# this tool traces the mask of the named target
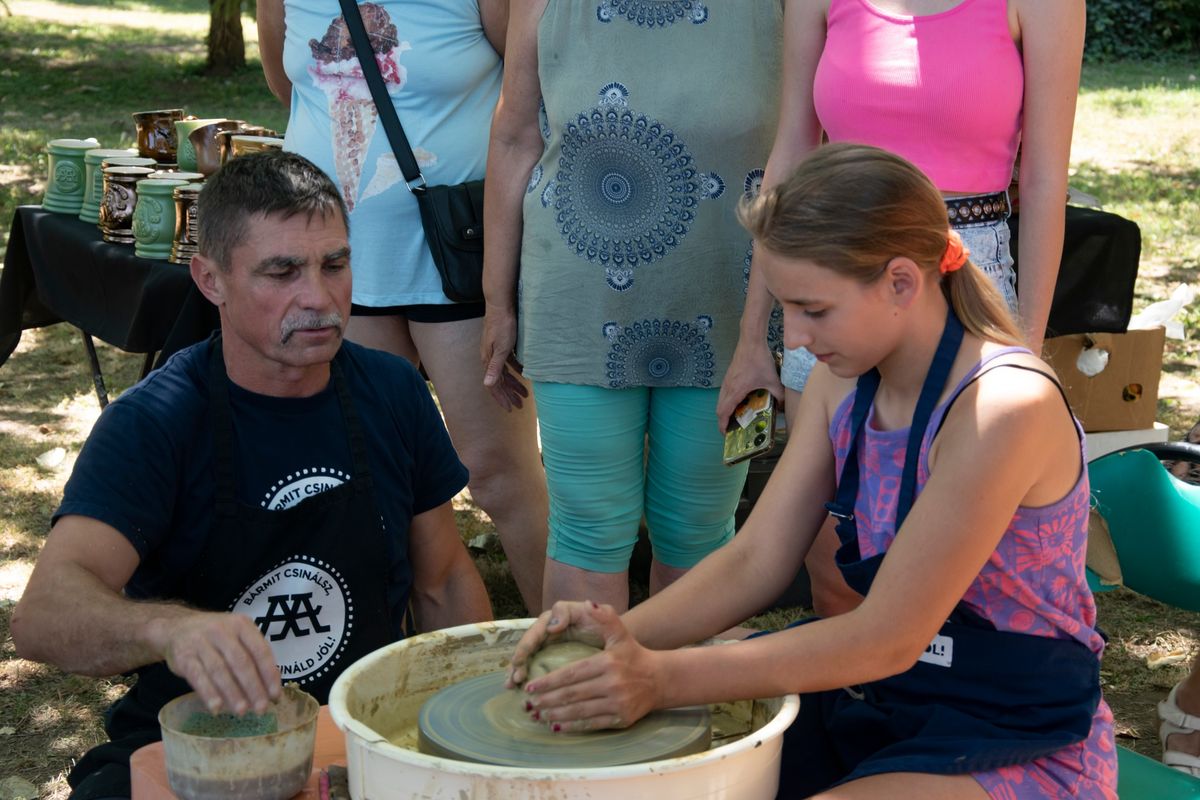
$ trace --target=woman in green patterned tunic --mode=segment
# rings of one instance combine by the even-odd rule
[[[485,205],[485,288],[487,307],[482,352],[487,384],[501,405],[510,403],[508,369],[521,367],[535,388],[550,495],[550,528],[544,602],[586,597],[624,609],[628,603],[627,565],[644,515],[653,547],[651,592],[669,583],[730,538],[746,465],[724,466],[721,436],[712,423],[720,383],[736,343],[749,263],[750,240],[734,218],[739,198],[757,192],[776,120],[782,12],[777,0],[513,0],[503,87],[491,134]]]

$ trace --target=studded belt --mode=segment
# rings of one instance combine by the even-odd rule
[[[1010,214],[1010,207],[1007,192],[1002,191],[997,193],[944,198],[950,225],[958,226],[1006,220]]]

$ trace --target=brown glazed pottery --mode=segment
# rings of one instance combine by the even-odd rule
[[[99,224],[104,241],[116,243],[132,243],[136,240],[131,226],[136,203],[136,182],[147,177],[154,171],[148,167],[126,166],[114,166],[103,169],[103,194],[99,214]]]
[[[185,118],[183,109],[175,108],[136,112],[132,114],[137,132],[137,145],[140,156],[154,158],[159,164],[176,163],[177,141],[174,123]]]
[[[218,137],[218,133],[237,131],[241,123],[236,120],[223,120],[196,128],[188,136],[189,142],[195,151],[196,171],[206,176],[210,175],[218,169],[222,163],[221,152],[221,143]]]
[[[192,256],[198,252],[197,235],[198,209],[196,204],[202,185],[197,182],[175,187],[173,191],[173,199],[175,206],[175,227],[173,244],[168,260],[177,264],[189,264]]]
[[[257,135],[247,135],[239,133],[230,137],[230,158],[251,153],[274,149],[282,149],[284,142],[281,138]]]

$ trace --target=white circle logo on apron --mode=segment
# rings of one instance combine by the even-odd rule
[[[353,624],[353,603],[343,578],[333,566],[322,560],[302,555],[294,555],[281,562],[253,582],[231,605],[230,610],[249,617],[254,621],[273,651],[283,680],[305,684],[329,672],[349,640]]]

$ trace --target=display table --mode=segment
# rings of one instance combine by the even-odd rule
[[[133,800],[176,800],[177,796],[171,791],[166,772],[164,751],[162,741],[141,748],[134,753],[130,761]],[[343,735],[333,722],[328,706],[322,706],[318,715],[312,776],[302,792],[294,796],[299,800],[319,800],[318,782],[320,770],[334,764],[346,764],[345,741]]]
[[[0,280],[0,366],[15,349],[24,330],[66,321],[82,331],[101,406],[108,402],[92,339],[93,335],[127,352],[147,354],[144,372],[148,371],[158,353],[158,364],[173,352],[205,338],[219,323],[217,311],[196,289],[186,266],[135,257],[132,246],[103,242],[97,227],[72,216],[45,211],[39,206],[20,206],[14,216]]]

